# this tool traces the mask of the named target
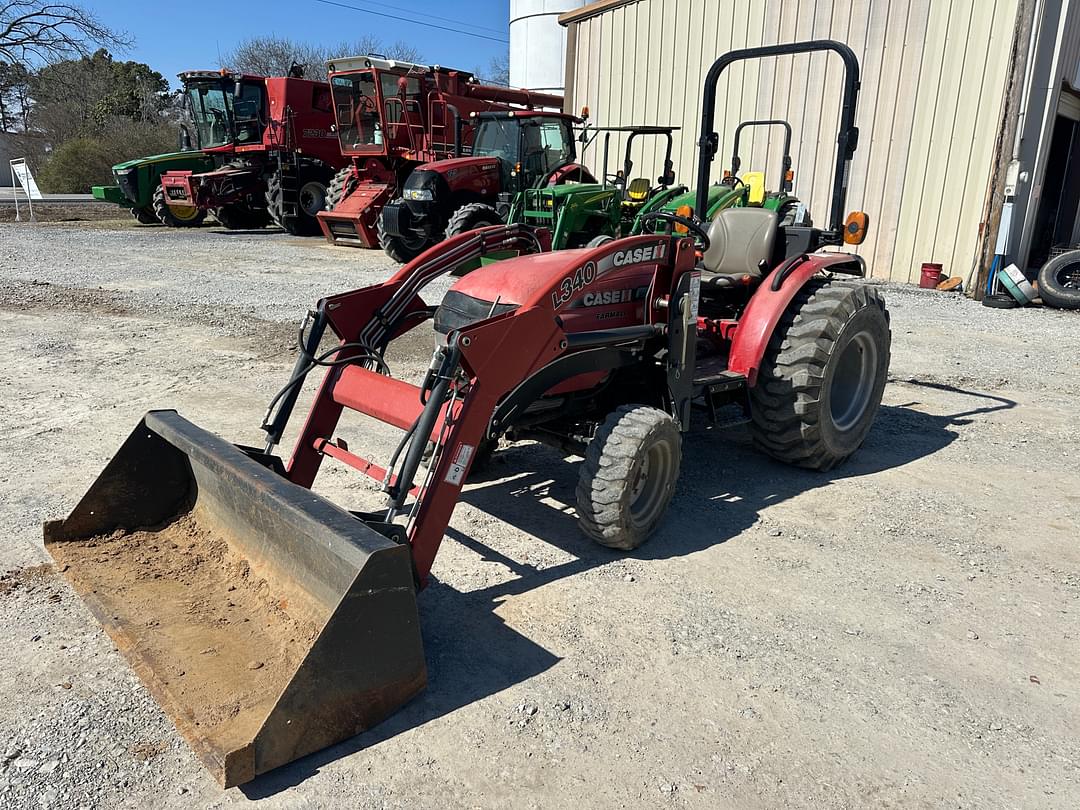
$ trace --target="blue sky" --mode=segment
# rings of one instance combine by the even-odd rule
[[[275,34],[302,41],[335,43],[371,34],[391,43],[399,39],[414,43],[422,51],[425,61],[468,70],[487,67],[491,57],[506,53],[506,44],[417,25],[308,0],[185,0],[181,2],[162,2],[158,0],[82,0],[110,27],[125,30],[137,40],[134,49],[118,57],[145,62],[175,83],[175,75],[183,70],[218,67],[218,53],[228,51],[236,42],[255,35]],[[508,39],[509,0],[377,0],[333,0],[340,3],[390,15],[410,16],[436,25],[463,28],[491,37]],[[461,22],[431,19],[424,13]]]

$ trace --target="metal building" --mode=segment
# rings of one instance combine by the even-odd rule
[[[987,270],[998,245],[1018,264],[1036,269],[1055,247],[1080,240],[1080,1],[1061,0],[598,0],[559,17],[567,29],[566,97],[569,112],[588,106],[596,124],[668,123],[682,128],[677,171],[681,182],[693,185],[704,74],[715,58],[727,50],[785,41],[830,38],[848,43],[861,59],[862,87],[857,116],[861,142],[852,168],[848,208],[867,211],[873,219],[869,238],[860,248],[875,278],[915,282],[922,262],[940,262],[947,274],[976,279]],[[716,178],[731,153],[733,131],[741,120],[784,117],[793,125],[794,192],[815,211],[826,211],[839,108],[841,65],[825,54],[737,64],[720,80],[716,125],[720,140]],[[742,169],[778,167],[779,131],[744,134]],[[654,178],[659,170],[656,154],[644,153],[636,168]],[[998,227],[1003,220],[1009,239],[997,243]]]

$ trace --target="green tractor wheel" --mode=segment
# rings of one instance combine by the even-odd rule
[[[132,215],[140,224],[149,225],[156,225],[161,224],[159,220],[152,209],[138,208],[133,207],[129,210]]]
[[[153,195],[153,210],[159,221],[169,227],[197,227],[202,224],[206,216],[207,212],[194,207],[177,207],[169,206],[165,198],[164,188],[159,184]]]

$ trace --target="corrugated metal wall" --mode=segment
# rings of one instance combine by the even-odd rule
[[[668,123],[681,127],[676,168],[680,181],[693,186],[703,79],[713,60],[726,50],[784,41],[831,38],[848,43],[860,58],[863,80],[856,121],[862,133],[852,172],[847,208],[866,210],[873,220],[869,238],[860,249],[876,278],[916,281],[921,262],[941,262],[949,275],[967,276],[973,262],[1001,112],[1018,0],[638,0],[577,22],[570,110],[588,104],[595,124]],[[818,54],[735,64],[720,78],[715,125],[722,138],[714,178],[730,160],[734,128],[743,119],[781,117],[792,122],[795,190],[821,221],[828,208],[843,66],[835,55]],[[780,131],[751,133],[742,152],[742,170],[766,170],[771,189],[779,172]],[[640,155],[633,174],[657,178],[660,169],[659,144]],[[584,157],[591,166],[600,162],[594,147]]]

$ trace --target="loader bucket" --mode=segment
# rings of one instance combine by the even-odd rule
[[[392,542],[349,513],[283,477],[278,460],[238,448],[188,422],[173,411],[153,411],[146,415],[67,519],[44,524],[45,545],[66,576],[209,770],[227,787],[250,781],[257,775],[352,736],[378,723],[424,688],[426,677],[409,546]]]

